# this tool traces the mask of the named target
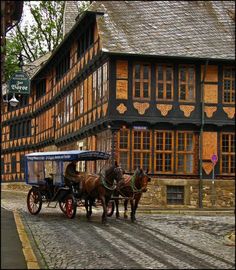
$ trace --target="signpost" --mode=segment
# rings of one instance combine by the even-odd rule
[[[214,176],[215,178],[214,173],[214,169],[216,164],[218,160],[218,156],[215,154],[213,154],[211,158],[211,160],[213,164],[212,180],[212,183],[214,183]]]
[[[10,79],[9,82],[9,93],[10,93],[17,94],[15,93],[22,94],[30,94],[30,80],[28,76],[25,72],[21,71],[17,71],[19,72],[14,73]]]

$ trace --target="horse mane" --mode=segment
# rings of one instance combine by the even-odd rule
[[[105,170],[105,176],[109,175],[114,169],[114,168],[117,166],[113,165],[112,166]]]

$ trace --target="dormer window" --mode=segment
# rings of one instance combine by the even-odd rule
[[[78,41],[77,55],[77,59],[79,59],[87,50],[94,42],[94,25],[91,25],[87,30],[87,31],[83,33],[80,37]]]

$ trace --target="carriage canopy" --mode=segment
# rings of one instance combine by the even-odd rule
[[[55,161],[84,161],[103,160],[107,160],[110,158],[110,154],[105,152],[100,151],[82,150],[72,150],[68,151],[62,151],[42,152],[38,152],[27,154],[25,155],[27,161],[44,161],[48,160]]]
[[[62,151],[42,152],[38,152],[27,154],[25,156],[25,179],[27,184],[45,184],[45,178],[52,177],[54,185],[64,185],[64,178],[65,168],[68,163],[74,161],[78,161],[83,168],[85,165],[84,163],[88,161],[107,160],[110,158],[110,154],[105,152],[100,151],[82,150],[72,150],[68,151]],[[82,171],[86,170],[84,168]]]

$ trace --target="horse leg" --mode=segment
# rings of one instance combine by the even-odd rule
[[[102,221],[103,224],[106,224],[107,220],[107,203],[104,196],[102,196],[101,199],[102,204],[103,208]]]
[[[119,199],[115,199],[116,211],[116,218],[120,218],[119,209]],[[118,194],[114,195],[118,197]]]
[[[131,208],[131,221],[134,222],[135,220],[135,208],[133,199],[130,200]]]
[[[124,218],[127,219],[128,217],[128,202],[127,198],[124,202]]]
[[[90,198],[89,203],[89,211],[88,212],[90,218],[92,214],[92,207],[94,200],[95,199]]]
[[[87,198],[85,198],[85,202],[86,214],[87,219],[91,218],[90,217],[88,209],[88,205],[89,199]]]

